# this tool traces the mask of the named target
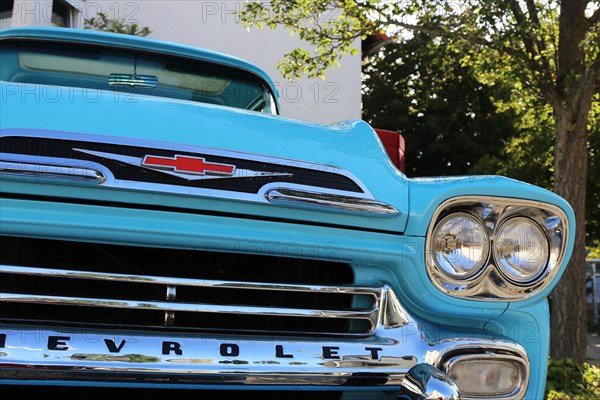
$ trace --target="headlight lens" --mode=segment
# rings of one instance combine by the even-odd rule
[[[528,218],[524,217],[514,217],[504,222],[498,229],[493,247],[494,256],[498,265],[508,278],[519,283],[524,283],[535,279],[544,269],[547,263],[549,254],[549,245],[546,236],[540,227],[535,222]]]
[[[478,219],[470,214],[459,212],[448,215],[439,222],[432,233],[432,253],[435,264],[446,274],[455,279],[466,279],[478,273],[486,262],[489,254],[489,240],[486,229]]]

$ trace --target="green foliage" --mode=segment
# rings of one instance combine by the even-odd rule
[[[588,126],[588,171],[586,209],[586,229],[587,237],[586,241],[591,247],[596,249],[594,258],[600,258],[600,94],[596,94],[590,115]]]
[[[508,101],[511,96],[511,86],[500,83],[488,85],[478,81],[476,72],[470,64],[461,62],[462,55],[446,39],[438,40],[426,34],[418,33],[408,41],[396,41],[387,45],[383,51],[364,68],[363,117],[374,126],[401,132],[406,139],[407,175],[414,176],[462,175],[472,172],[474,168],[489,157],[500,158],[502,150],[511,138],[517,135],[515,127],[515,113],[510,107],[500,111],[492,99]],[[484,172],[483,167],[478,170],[484,173],[494,173],[493,168]]]
[[[548,376],[546,386],[546,400],[588,400],[600,398],[600,369],[593,365],[586,363],[580,365],[569,359],[557,361],[550,359],[548,369]]]
[[[408,0],[397,2],[382,0],[272,0],[268,2],[249,2],[241,12],[241,21],[247,27],[268,27],[272,29],[282,25],[316,49],[312,54],[305,49],[297,49],[285,55],[279,66],[282,73],[291,78],[306,74],[312,77],[323,76],[327,68],[336,66],[344,54],[357,50],[357,40],[381,31],[396,32],[402,29],[426,33],[432,36],[449,38],[459,46],[493,50],[510,58],[521,71],[522,81],[540,87],[549,87],[560,77],[556,56],[559,32],[557,22],[560,10],[560,0],[549,0],[544,3],[529,1],[525,10],[523,3],[515,0],[489,0],[477,2],[458,2],[451,0]],[[588,30],[581,44],[581,50],[588,55],[590,63],[597,56],[600,39],[600,30],[596,21]],[[495,60],[491,58],[487,62],[492,66]]]
[[[369,17],[368,8],[365,8],[363,2],[351,0],[276,0],[268,2],[251,2],[247,3],[241,14],[241,21],[248,28],[254,27],[261,28],[265,26],[274,30],[279,24],[287,27],[290,33],[309,43],[315,49],[312,53],[303,48],[298,48],[286,54],[278,64],[278,68],[283,75],[289,78],[298,78],[303,75],[307,75],[312,78],[317,77],[323,77],[327,68],[338,66],[340,58],[346,53],[357,54],[361,38],[376,29],[376,25]]]
[[[382,32],[414,38],[428,36],[443,44],[443,50],[429,46],[430,56],[419,50],[414,54],[427,64],[419,66],[419,71],[405,69],[412,77],[410,82],[395,73],[396,83],[387,79],[388,88],[374,88],[381,112],[365,100],[365,116],[379,127],[402,130],[406,134],[409,172],[414,174],[445,173],[498,173],[551,189],[557,184],[563,189],[567,168],[554,169],[556,137],[576,136],[573,126],[559,129],[558,117],[572,121],[588,119],[588,187],[586,198],[587,242],[600,238],[600,98],[600,7],[597,1],[589,2],[585,14],[579,7],[580,2],[497,0],[487,0],[476,2],[458,2],[451,0],[409,0],[398,2],[367,0],[272,0],[268,2],[250,2],[241,12],[242,22],[249,28],[283,26],[309,44],[315,51],[299,48],[287,53],[278,66],[283,75],[293,79],[306,74],[312,77],[323,76],[327,68],[339,65],[344,54],[355,51],[361,38]],[[443,88],[432,84],[443,81],[438,77],[428,79],[428,66],[441,72],[436,56],[449,61],[451,52],[469,72],[460,71],[454,66],[448,67],[448,81]],[[471,93],[478,81],[481,94],[488,94],[494,106],[486,106],[481,98],[476,105],[469,105],[456,95],[460,77],[464,78],[464,90]],[[487,114],[488,125],[496,124],[501,132],[492,133],[492,126],[474,126],[483,121],[485,107],[500,115]],[[583,97],[596,93],[591,111],[581,105]],[[471,107],[479,110],[474,120],[463,119]],[[453,110],[439,98],[457,102],[462,108]],[[474,137],[478,129],[490,136],[488,140]],[[418,105],[406,104],[406,99],[420,96]],[[403,116],[383,116],[385,110],[393,110]],[[377,77],[365,80],[367,86],[377,84]],[[505,141],[505,149],[497,151],[497,141]],[[424,99],[426,89],[437,98]],[[584,157],[581,149],[569,159]],[[512,125],[505,120],[511,113],[514,117]],[[489,152],[481,154],[484,144],[489,146]],[[405,53],[402,63],[411,57]]]
[[[105,13],[101,12],[94,17],[84,20],[84,29],[118,33],[145,37],[151,34],[153,32],[147,26],[141,27],[134,23],[126,23],[124,20],[110,19]]]
[[[591,259],[600,259],[600,239],[596,239],[592,241],[591,241],[590,245],[586,246],[587,256],[586,258]]]
[[[491,172],[534,184],[551,190],[553,186],[553,156],[554,132],[552,111],[550,107],[524,91],[514,90],[511,95],[508,102],[496,103],[499,109],[507,109],[512,111],[514,116],[513,125],[518,133],[510,139],[499,154],[487,154],[475,167],[472,172],[478,174]]]

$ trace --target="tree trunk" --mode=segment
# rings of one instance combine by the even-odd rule
[[[553,107],[556,126],[556,138],[554,152],[554,165],[555,191],[571,204],[574,210],[576,222],[575,242],[573,252],[565,273],[550,297],[551,313],[551,356],[556,359],[571,358],[580,363],[586,361],[587,341],[587,309],[585,287],[585,212],[587,173],[587,126],[594,90],[595,72],[586,73],[585,56],[582,43],[585,37],[587,22],[585,16],[586,0],[570,0],[561,3],[559,23],[558,70],[555,95],[551,101]]]
[[[589,111],[585,110],[587,104],[582,104],[584,109],[580,109],[574,112],[570,110],[555,110],[556,131],[555,158],[555,192],[567,200],[574,209],[576,221],[575,243],[573,253],[564,275],[550,296],[551,308],[551,356],[556,359],[573,358],[576,362],[583,363],[586,359],[587,335],[587,309],[585,289],[585,213],[587,162],[587,135],[586,128]],[[591,95],[589,102],[591,107]]]

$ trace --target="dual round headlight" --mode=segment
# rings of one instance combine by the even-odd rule
[[[478,273],[486,262],[489,256],[490,241],[484,225],[475,217],[467,213],[458,212],[447,216],[436,225],[432,237],[434,263],[448,276],[457,279],[464,279],[469,278]]]
[[[514,217],[509,219],[500,225],[496,233],[493,247],[494,257],[501,271],[505,274],[507,278],[518,283],[526,283],[535,280],[544,270],[548,261],[549,253],[549,245],[547,237],[540,227],[540,226],[530,219],[525,217]]]
[[[543,273],[548,261],[549,253],[549,245],[547,237],[542,229],[536,222],[529,218],[521,216],[510,217],[501,223],[492,233],[481,219],[471,214],[464,212],[455,212],[444,217],[437,224],[432,233],[430,250],[435,264],[444,274],[455,280],[463,280],[472,278],[484,270],[485,266],[489,265],[490,254],[502,274],[509,280],[518,284],[525,284],[534,280]]]

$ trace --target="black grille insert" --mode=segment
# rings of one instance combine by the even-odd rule
[[[378,304],[377,292],[352,288],[353,272],[350,264],[266,255],[146,247],[2,236],[0,251],[0,293],[0,318],[5,321],[53,324],[65,323],[88,326],[151,329],[166,329],[174,331],[201,330],[215,332],[233,332],[301,335],[312,334],[331,334],[338,335],[369,334],[374,329]]]

